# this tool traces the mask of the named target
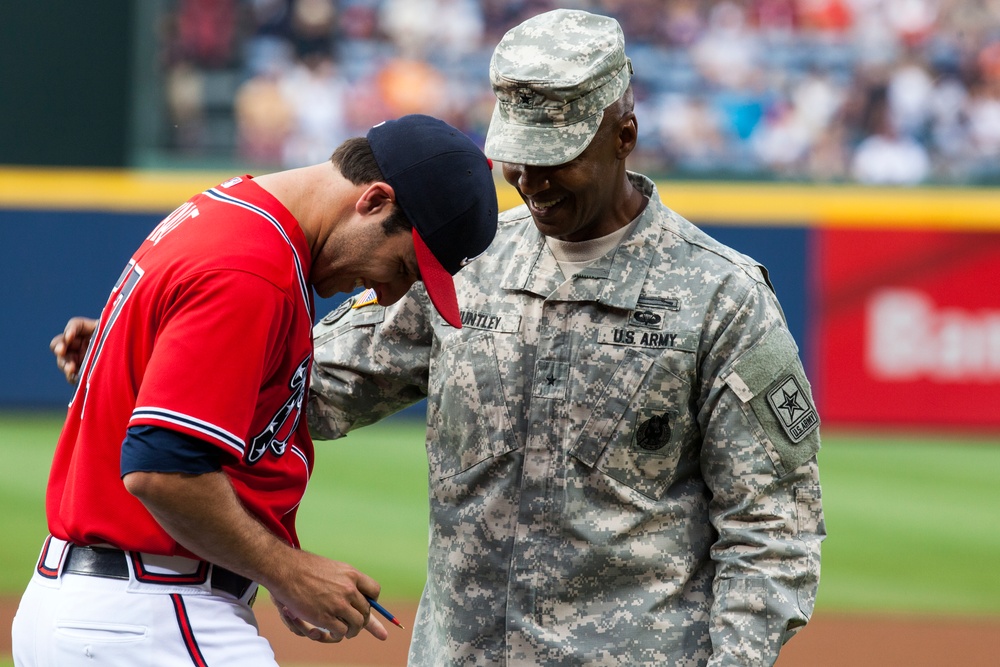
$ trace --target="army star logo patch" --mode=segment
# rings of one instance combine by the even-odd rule
[[[806,393],[802,389],[794,375],[789,375],[767,394],[767,400],[772,410],[778,418],[780,424],[788,436],[796,444],[806,437],[810,431],[818,425],[818,416]]]

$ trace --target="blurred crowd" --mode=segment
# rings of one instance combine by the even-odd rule
[[[490,53],[506,30],[531,15],[558,7],[579,8],[616,17],[622,25],[633,66],[641,144],[631,166],[653,175],[698,178],[736,178],[902,185],[929,183],[1000,183],[1000,0],[604,0],[551,2],[547,0],[170,0],[165,3],[161,44],[171,149],[194,154],[211,150],[227,151],[244,165],[285,168],[324,161],[339,142],[386,118],[417,112],[440,116],[482,143],[494,103],[487,76]]]

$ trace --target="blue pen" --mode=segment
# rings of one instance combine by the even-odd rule
[[[405,629],[405,628],[398,620],[395,616],[373,599],[366,596],[366,598],[372,607],[388,620],[400,628]]]

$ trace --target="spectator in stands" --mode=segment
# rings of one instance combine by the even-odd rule
[[[885,88],[875,92],[869,113],[871,133],[860,142],[852,157],[850,173],[854,179],[861,183],[875,185],[914,185],[924,182],[930,174],[930,162],[928,153],[922,145],[897,129],[890,113]]]
[[[852,179],[847,156],[874,132],[857,110],[866,108],[873,87],[888,87],[892,121],[905,138],[881,134],[867,143],[866,154],[923,153],[931,164],[927,174],[941,180],[1000,179],[1000,143],[995,138],[997,95],[988,83],[1000,72],[1000,41],[990,27],[1000,25],[1000,3],[973,0],[937,0],[671,0],[591,0],[588,9],[617,18],[633,38],[637,105],[647,105],[646,141],[638,160],[653,174],[724,175],[836,179]],[[225,145],[209,102],[225,95],[211,75],[218,72],[245,81],[274,67],[286,73],[318,48],[331,56],[351,94],[340,110],[349,134],[357,132],[403,107],[443,116],[471,135],[481,137],[490,119],[489,105],[479,102],[491,94],[482,74],[494,45],[509,28],[527,18],[566,3],[543,0],[253,0],[242,13],[228,0],[213,15],[213,37],[193,27],[191,18],[209,10],[202,0],[183,0],[165,22],[172,30],[162,57],[168,72],[168,129],[176,148],[207,153],[213,144]],[[699,147],[682,128],[692,125],[686,112],[699,107],[708,114],[697,126],[710,143]],[[246,17],[250,30],[244,45],[238,44],[237,22]],[[418,80],[414,88],[386,87],[386,81]],[[266,134],[281,134],[282,117],[275,113],[275,128]],[[314,110],[298,108],[298,115],[313,117]],[[675,110],[683,116],[677,120],[664,115]]]

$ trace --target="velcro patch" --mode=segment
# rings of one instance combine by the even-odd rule
[[[760,426],[770,442],[777,457],[775,464],[781,475],[790,472],[811,458],[820,448],[818,412],[811,397],[810,388],[799,360],[794,340],[784,327],[774,327],[735,362],[725,381],[742,403],[749,405]]]

